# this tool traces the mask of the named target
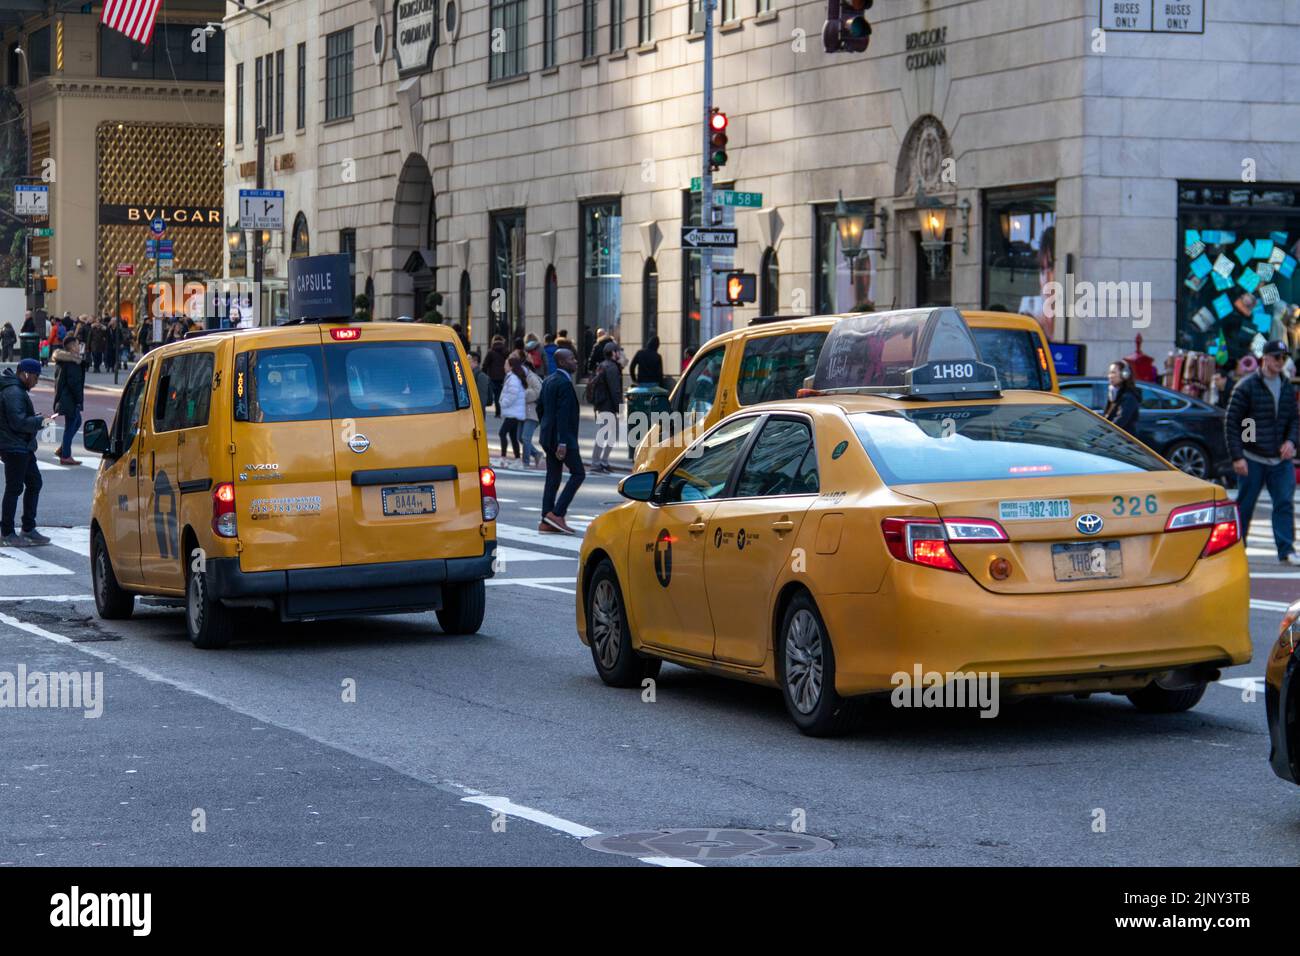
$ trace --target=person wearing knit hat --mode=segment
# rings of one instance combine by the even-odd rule
[[[0,546],[23,547],[50,544],[50,539],[36,531],[36,513],[42,482],[36,460],[37,435],[44,423],[44,418],[35,411],[29,392],[39,381],[41,365],[37,359],[23,358],[15,369],[5,369],[0,375],[0,459],[4,466],[5,483],[0,513]],[[22,534],[16,534],[15,519],[19,496],[23,497]]]

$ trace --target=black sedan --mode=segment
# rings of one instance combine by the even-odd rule
[[[1153,383],[1140,382],[1136,384],[1141,401],[1136,437],[1183,471],[1199,478],[1212,480],[1232,471],[1224,433],[1224,411],[1210,404]],[[1108,382],[1099,378],[1071,378],[1060,381],[1061,394],[1099,413],[1105,408]]]

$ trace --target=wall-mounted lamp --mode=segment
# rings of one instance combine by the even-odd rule
[[[915,204],[919,217],[922,236],[921,246],[927,257],[931,277],[938,276],[942,270],[945,249],[959,243],[945,240],[948,212],[955,209],[961,213],[962,238],[960,244],[963,255],[969,253],[969,242],[971,202],[966,198],[954,206],[926,193],[921,182],[918,180]]]

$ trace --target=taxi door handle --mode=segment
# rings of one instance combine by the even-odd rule
[[[693,535],[703,534],[706,529],[706,523],[702,521],[698,521],[688,526],[688,531]]]
[[[782,519],[772,523],[771,527],[776,533],[781,534],[790,532],[794,529],[794,525],[793,521],[786,519]]]
[[[128,471],[128,475],[132,477],[136,476],[137,470],[137,462],[136,458],[132,457],[129,462]]]
[[[151,469],[150,467],[151,480],[156,477],[156,452],[151,451]]]

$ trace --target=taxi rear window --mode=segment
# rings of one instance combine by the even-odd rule
[[[849,416],[855,432],[884,482],[890,485],[1153,471],[1168,471],[1167,466],[1124,432],[1072,404],[1017,405],[943,406],[856,414]]]
[[[972,330],[983,361],[996,367],[1001,388],[1051,391],[1051,379],[1045,363],[1050,359],[1041,349],[1041,342],[1037,335],[1027,330],[999,328],[973,328]]]
[[[328,419],[330,412],[320,347],[305,346],[258,350],[239,354],[236,359],[235,394],[235,419],[266,423]]]
[[[457,409],[456,391],[444,351],[439,343],[405,341],[330,345],[326,349],[331,404],[335,418],[361,418],[451,412]]]

